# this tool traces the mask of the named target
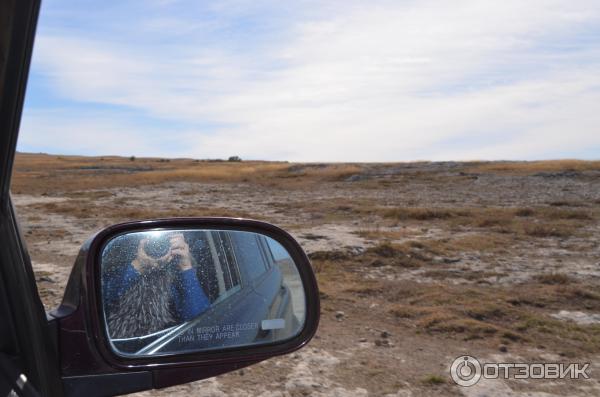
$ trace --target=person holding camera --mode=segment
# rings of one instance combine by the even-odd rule
[[[200,284],[195,271],[194,259],[182,232],[177,232],[153,239],[145,237],[140,240],[133,258],[125,266],[125,270],[120,276],[110,277],[103,284],[104,301],[107,306],[107,320],[110,333],[112,338],[129,338],[154,333],[197,317],[210,307],[210,302]]]

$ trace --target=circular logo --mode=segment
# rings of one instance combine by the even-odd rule
[[[459,385],[466,387],[475,385],[480,379],[482,375],[482,368],[480,362],[476,358],[466,355],[465,356],[461,356],[455,359],[452,364],[450,370],[450,374],[454,382]]]

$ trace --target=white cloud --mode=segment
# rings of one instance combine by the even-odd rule
[[[169,131],[167,138],[186,142],[181,152],[166,153],[161,146],[132,147],[138,154],[183,155],[214,158],[236,153],[243,157],[317,161],[387,161],[416,159],[519,158],[570,157],[590,147],[600,147],[600,114],[595,107],[600,101],[600,50],[599,37],[600,3],[592,1],[550,1],[376,2],[337,3],[307,13],[292,9],[287,30],[273,29],[258,44],[249,40],[245,49],[226,40],[225,21],[184,21],[181,32],[190,32],[189,41],[150,44],[160,33],[141,43],[121,41],[109,34],[102,40],[55,31],[37,38],[34,61],[61,96],[76,101],[125,106],[152,117],[187,124]],[[153,20],[154,26],[142,18],[131,26],[175,27],[176,15]],[[122,125],[104,126],[134,136],[144,129],[133,120]],[[252,2],[231,1],[235,13],[249,13]],[[197,126],[206,123],[224,124],[209,134]],[[79,130],[93,128],[94,115],[91,122],[79,118]],[[42,119],[24,131],[34,137]]]

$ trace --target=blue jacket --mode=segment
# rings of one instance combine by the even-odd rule
[[[210,307],[210,302],[199,283],[194,269],[189,269],[179,273],[177,282],[173,283],[170,293],[175,311],[181,321],[187,321],[201,314]],[[103,280],[103,286],[102,291],[105,304],[111,304],[120,298],[127,290],[131,284],[137,281],[140,276],[139,273],[130,263],[120,277],[116,277],[109,281]],[[182,288],[177,288],[178,283]]]

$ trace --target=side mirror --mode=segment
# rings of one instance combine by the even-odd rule
[[[183,218],[126,223],[109,227],[86,242],[81,250],[70,278],[62,305],[51,314],[57,324],[63,382],[66,394],[94,396],[120,394],[173,385],[206,378],[247,366],[277,355],[289,353],[305,345],[316,332],[319,318],[319,303],[317,285],[308,259],[298,244],[289,234],[274,226],[263,222],[225,218]]]

